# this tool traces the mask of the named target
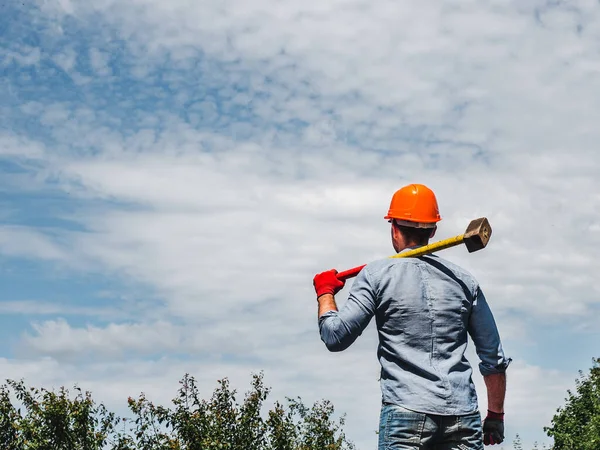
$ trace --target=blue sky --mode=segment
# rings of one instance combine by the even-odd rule
[[[330,355],[318,338],[312,276],[333,266],[341,270],[391,254],[388,224],[383,218],[394,190],[409,182],[423,182],[436,190],[443,218],[437,237],[459,234],[473,217],[488,216],[495,232],[487,250],[470,255],[460,248],[444,251],[447,257],[465,266],[479,279],[495,312],[507,353],[512,357],[507,400],[507,449],[518,432],[528,445],[546,441],[543,431],[581,370],[588,369],[600,343],[596,322],[599,306],[596,247],[600,244],[600,201],[598,139],[600,78],[596,43],[600,33],[600,7],[594,2],[549,3],[538,1],[444,4],[437,2],[274,0],[185,1],[48,0],[0,4],[0,317],[0,374],[45,386],[79,383],[115,409],[124,412],[126,398],[143,390],[153,399],[168,403],[185,371],[196,373],[207,396],[223,375],[244,390],[253,371],[263,370],[276,398],[299,395],[309,401],[328,397],[348,418],[348,435],[362,449],[374,447],[379,408],[375,331],[372,325],[348,351]],[[483,408],[485,397],[481,376],[474,374]]]

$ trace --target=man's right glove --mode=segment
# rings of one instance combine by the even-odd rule
[[[314,277],[313,282],[317,296],[317,298],[324,294],[330,294],[334,295],[341,290],[345,286],[345,282],[338,279],[336,275],[338,273],[336,269],[331,269],[331,270],[318,274]]]
[[[488,410],[488,414],[486,418],[483,423],[483,437],[485,445],[493,445],[502,443],[504,439],[504,413],[499,413]]]

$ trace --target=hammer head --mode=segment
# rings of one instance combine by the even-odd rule
[[[464,235],[464,243],[469,253],[483,249],[487,244],[492,234],[492,230],[487,218],[484,217],[477,219],[471,221]]]

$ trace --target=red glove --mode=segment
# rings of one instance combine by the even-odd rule
[[[342,289],[345,285],[345,281],[339,280],[336,276],[338,270],[332,269],[331,270],[318,274],[314,277],[313,282],[317,296],[317,298],[325,294],[330,294],[334,295]]]

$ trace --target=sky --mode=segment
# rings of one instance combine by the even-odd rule
[[[436,192],[442,217],[436,239],[462,234],[471,219],[487,216],[494,231],[487,249],[471,254],[461,247],[445,250],[443,256],[463,266],[478,279],[494,312],[507,355],[511,357],[506,404],[507,449],[518,432],[526,446],[551,442],[543,432],[582,370],[586,371],[598,355],[600,306],[597,253],[600,242],[600,127],[600,5],[595,1],[519,1],[265,0],[28,0],[0,1],[0,375],[48,388],[78,384],[114,410],[126,413],[126,399],[143,391],[151,400],[168,405],[185,373],[195,375],[206,398],[224,376],[242,393],[250,387],[251,374],[263,370],[273,400],[299,396],[308,404],[326,397],[347,417],[346,433],[361,450],[376,448],[380,401],[374,322],[346,352],[329,353],[319,338],[312,276],[330,268],[343,270],[393,254],[386,215],[392,194],[406,183],[424,183]],[[486,408],[483,380],[475,368],[481,410]],[[470,344],[468,357],[475,367],[478,360]],[[341,306],[351,284],[336,297]]]

